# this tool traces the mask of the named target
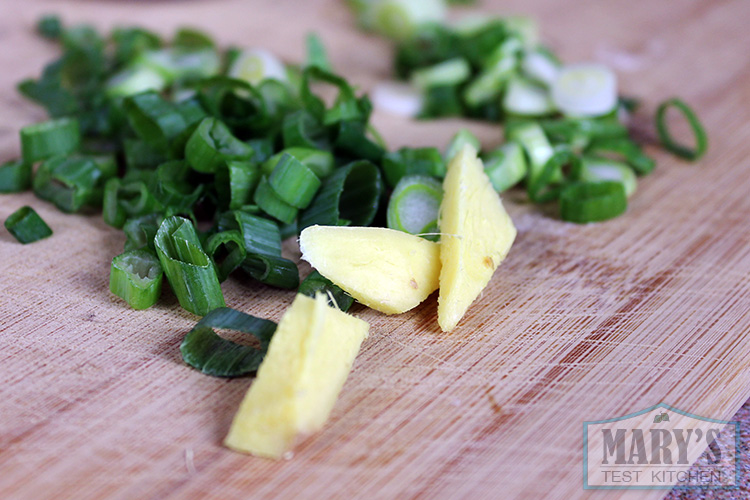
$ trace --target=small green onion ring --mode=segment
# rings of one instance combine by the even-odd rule
[[[672,98],[661,103],[656,112],[655,121],[658,134],[661,142],[665,149],[682,158],[692,161],[696,161],[704,155],[708,146],[708,141],[706,131],[695,113],[685,102],[677,98]],[[666,120],[666,113],[671,106],[680,111],[687,120],[691,128],[695,138],[695,147],[691,148],[677,142],[670,133]]]

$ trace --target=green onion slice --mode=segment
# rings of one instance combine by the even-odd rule
[[[677,98],[672,98],[661,103],[657,110],[655,122],[660,141],[665,148],[677,156],[692,161],[696,161],[704,155],[708,146],[707,134],[703,126],[694,111],[683,101]],[[695,146],[694,148],[678,143],[672,136],[667,125],[666,116],[668,109],[673,107],[680,111],[687,120],[692,130],[695,140]]]
[[[242,234],[238,231],[231,230],[229,231],[224,231],[213,234],[206,242],[206,251],[216,267],[218,279],[221,283],[226,280],[230,273],[241,266],[247,255]]]
[[[308,67],[316,66],[327,72],[333,71],[329,59],[325,47],[319,35],[315,33],[309,33],[306,37],[307,60],[305,65]]]
[[[232,210],[238,209],[251,201],[253,193],[260,179],[261,174],[259,168],[255,163],[245,160],[241,161],[235,160],[226,161],[224,167],[220,167],[216,170],[215,177],[215,183],[218,195],[219,202],[222,207]]]
[[[94,205],[101,202],[103,193],[102,184],[105,179],[96,162],[90,158],[72,158],[54,157],[42,163],[33,179],[34,192],[42,199],[53,202],[61,210],[68,213],[76,212],[86,205]]]
[[[299,285],[299,272],[295,263],[287,259],[278,256],[258,254],[249,254],[242,265],[242,268],[255,279],[265,284],[285,289],[296,289]]]
[[[110,291],[127,302],[133,309],[140,310],[149,308],[157,302],[161,294],[161,288],[164,274],[159,260],[151,251],[142,249],[127,251],[113,258],[110,273]]]
[[[528,167],[526,159],[522,148],[518,142],[510,141],[502,146],[487,154],[484,160],[485,170],[494,188],[498,192],[502,192],[517,184],[526,177]]]
[[[462,150],[465,145],[471,145],[478,153],[481,149],[481,144],[479,140],[472,132],[467,129],[463,128],[456,133],[451,140],[447,148],[443,157],[446,163],[449,163],[458,152]]]
[[[124,251],[147,248],[155,253],[155,246],[154,239],[164,218],[161,213],[153,213],[128,219],[123,226],[123,231],[127,237],[124,247]]]
[[[585,182],[614,181],[622,183],[625,189],[626,198],[630,198],[634,194],[637,187],[637,180],[635,172],[628,164],[606,158],[591,156],[584,156],[582,159],[582,167],[578,180]]]
[[[220,377],[238,377],[255,372],[261,364],[277,325],[271,321],[258,318],[230,308],[223,307],[214,309],[201,319],[185,337],[180,346],[180,350],[184,361],[189,365],[208,375]],[[258,348],[238,344],[225,339],[216,334],[213,328],[229,329],[252,335],[260,342]]]
[[[582,162],[579,156],[574,153],[567,147],[559,147],[549,159],[540,173],[537,177],[529,179],[527,185],[527,192],[530,200],[536,203],[544,203],[557,199],[565,183],[565,179],[576,179],[580,178],[582,166]],[[571,169],[568,173],[564,169],[567,165]]]
[[[277,163],[268,179],[268,183],[275,192],[283,201],[292,206],[301,209],[306,208],[310,203],[320,187],[321,181],[311,169],[289,154],[284,153]]]
[[[25,191],[31,187],[32,165],[22,160],[7,161],[6,163],[0,165],[0,193],[12,193]]]
[[[442,185],[440,181],[432,177],[416,175],[402,177],[390,197],[387,210],[387,224],[389,228],[398,230],[417,235],[422,235],[426,239],[436,241],[438,237],[438,227],[437,222],[439,209],[442,198]]]
[[[328,176],[334,171],[335,161],[333,154],[329,151],[300,147],[290,147],[283,150],[267,159],[261,167],[262,173],[267,176],[271,174],[281,158],[285,154],[289,154],[311,170],[318,178],[323,178]]]
[[[309,207],[301,213],[299,224],[300,229],[316,224],[325,225],[343,225],[366,226],[372,223],[378,210],[380,198],[383,190],[383,185],[379,169],[371,162],[363,160],[350,163],[340,168],[323,181],[323,185]]]
[[[167,101],[155,92],[146,92],[125,98],[123,105],[129,123],[140,139],[146,142],[160,152],[168,152],[170,141],[180,134],[187,126],[184,118],[172,103]]]
[[[348,311],[355,300],[340,288],[322,275],[314,269],[299,285],[298,293],[315,298],[317,292],[325,294],[328,298],[329,305],[337,308],[344,312]]]
[[[620,138],[605,138],[592,141],[584,151],[588,154],[594,154],[598,156],[606,155],[607,156],[613,155],[623,160],[629,164],[638,175],[645,175],[651,173],[655,167],[656,163],[653,159],[645,154],[640,146],[625,136]]]
[[[24,206],[13,213],[5,220],[4,225],[9,232],[22,244],[28,244],[48,237],[52,234],[52,230],[36,212],[31,206]]]
[[[27,126],[21,129],[20,134],[23,160],[30,164],[59,155],[67,155],[77,150],[80,144],[81,138],[78,120],[69,118],[61,118]]]
[[[402,178],[407,175],[427,175],[441,178],[445,176],[446,169],[446,165],[442,155],[437,148],[431,147],[424,148],[402,148],[397,151],[387,153],[382,160],[382,167],[385,179],[387,183],[390,187],[395,187]]]
[[[570,222],[583,223],[603,221],[619,216],[627,210],[627,199],[622,182],[610,181],[591,183],[573,183],[564,188],[560,196],[560,211],[562,219]]]
[[[195,314],[203,316],[213,309],[226,306],[220,286],[215,267],[208,256],[203,250],[194,225],[190,220],[177,216],[170,216],[163,221],[155,237],[155,248],[169,283],[183,308]]]
[[[191,167],[197,171],[207,173],[214,173],[226,160],[245,160],[250,158],[254,152],[250,146],[236,138],[225,124],[214,118],[204,118],[188,140],[185,149],[185,157]]]
[[[294,221],[298,213],[298,209],[284,201],[276,192],[269,183],[267,177],[262,177],[255,191],[253,199],[255,203],[262,210],[267,214],[280,221],[288,224]]]

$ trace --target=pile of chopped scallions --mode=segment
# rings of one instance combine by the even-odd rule
[[[655,163],[631,137],[627,126],[629,115],[637,110],[638,101],[618,95],[616,74],[601,64],[563,64],[551,50],[540,43],[537,26],[532,19],[520,17],[469,17],[449,25],[446,19],[446,3],[439,0],[424,2],[417,0],[372,0],[361,2],[349,0],[361,26],[393,39],[395,43],[394,72],[407,83],[402,85],[386,84],[374,90],[373,97],[375,106],[395,113],[427,119],[456,116],[501,123],[505,125],[505,143],[483,154],[487,172],[499,192],[521,183],[525,185],[529,199],[535,203],[559,202],[561,219],[581,223],[610,219],[625,212],[628,198],[635,192],[638,177],[654,170]],[[687,160],[697,161],[707,150],[706,133],[694,112],[680,99],[669,99],[658,107],[655,123],[660,141],[667,150]],[[668,108],[675,108],[687,119],[695,137],[695,147],[679,144],[672,136],[667,125],[666,115]]]

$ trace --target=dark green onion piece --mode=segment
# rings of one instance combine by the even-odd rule
[[[538,176],[527,181],[527,192],[529,199],[536,203],[544,203],[555,200],[559,197],[565,183],[565,179],[576,179],[580,178],[582,166],[581,158],[566,147],[561,147],[551,156]],[[570,172],[566,173],[564,168],[569,165]]]
[[[562,219],[570,222],[583,223],[603,221],[619,216],[627,210],[627,200],[623,183],[612,181],[607,182],[585,183],[573,183],[564,188],[560,196],[560,211]]]
[[[231,272],[240,267],[247,255],[242,234],[238,231],[230,230],[213,234],[206,242],[206,251],[216,267],[218,277],[220,282],[225,281]]]
[[[183,116],[172,103],[167,101],[155,92],[145,92],[126,98],[122,104],[130,125],[139,137],[158,151],[163,152],[169,151],[170,141],[179,135],[187,126]]]
[[[306,37],[306,43],[307,55],[306,66],[316,66],[326,71],[333,71],[325,48],[319,36],[315,33],[309,33]]]
[[[628,164],[606,158],[591,156],[584,156],[582,159],[582,168],[578,180],[585,182],[616,181],[622,183],[625,190],[626,197],[629,198],[633,195],[637,187],[637,180],[635,172]]]
[[[124,246],[124,251],[147,248],[155,252],[155,248],[154,239],[164,218],[161,213],[154,213],[128,219],[123,226],[123,231],[127,239]]]
[[[291,223],[297,216],[298,209],[282,200],[269,183],[266,177],[262,177],[256,189],[253,200],[264,212],[278,220],[287,224]]]
[[[23,160],[30,164],[59,155],[67,155],[77,150],[80,144],[81,137],[78,120],[69,118],[61,118],[27,126],[21,129],[20,134]]]
[[[287,259],[278,256],[259,254],[249,254],[243,263],[242,268],[255,279],[263,283],[273,286],[285,289],[296,289],[299,285],[299,272],[295,263]]]
[[[682,158],[692,161],[696,161],[704,155],[708,146],[707,134],[696,114],[685,102],[677,98],[673,98],[663,102],[657,109],[656,118],[656,126],[660,140],[665,149]],[[680,111],[687,120],[691,128],[695,138],[695,147],[691,148],[677,142],[670,134],[666,119],[666,113],[671,106]]]
[[[463,115],[463,107],[458,86],[437,86],[428,88],[423,97],[422,109],[417,117],[424,119]]]
[[[189,176],[193,173],[186,162],[181,160],[174,160],[161,164],[157,169],[152,190],[154,195],[165,208],[166,213],[171,214],[188,213],[192,211],[193,207],[199,199],[205,186],[190,181]]]
[[[498,192],[502,192],[517,184],[524,179],[527,173],[527,162],[522,147],[514,141],[510,141],[488,154],[484,159],[485,170],[494,188]]]
[[[177,216],[172,216],[163,221],[155,237],[155,245],[156,251],[170,285],[182,307],[191,312],[201,316],[216,308],[225,306],[224,300],[215,267],[208,256],[203,250],[194,225],[190,220]]]
[[[333,154],[328,151],[299,147],[287,148],[267,159],[261,167],[264,175],[270,175],[277,164],[284,154],[289,154],[311,170],[318,178],[323,178],[328,176],[334,171],[335,161]]]
[[[334,145],[336,150],[354,158],[363,159],[379,163],[386,152],[383,146],[372,140],[367,136],[368,130],[364,124],[358,121],[341,121],[338,126],[338,133]]]
[[[89,158],[69,158],[55,157],[42,163],[33,179],[33,188],[38,197],[53,203],[61,210],[68,213],[76,212],[86,205],[93,205],[101,202],[103,192],[100,186],[104,178],[95,161]]]
[[[390,197],[387,210],[387,224],[389,228],[398,230],[417,235],[424,234],[424,238],[434,241],[438,240],[438,229],[437,222],[439,209],[443,194],[441,182],[433,177],[415,175],[402,177]]]
[[[25,191],[31,187],[32,167],[30,163],[27,163],[22,160],[7,161],[6,163],[0,165],[0,193],[12,193]]]
[[[239,231],[242,236],[247,254],[261,254],[281,257],[281,238],[278,225],[274,222],[268,219],[240,210],[224,213],[219,220],[218,225],[219,231],[229,231],[234,230]]]
[[[150,250],[130,250],[113,258],[110,273],[110,291],[127,302],[133,309],[140,310],[149,308],[157,302],[161,294],[161,288],[164,274],[158,258]]]
[[[200,172],[213,173],[227,160],[242,160],[249,159],[253,153],[252,148],[235,137],[226,125],[214,118],[205,118],[193,133],[187,142],[185,150],[185,157],[192,168]]]
[[[254,317],[236,310],[224,307],[215,309],[202,318],[185,337],[180,346],[180,350],[184,361],[189,365],[208,375],[220,377],[236,377],[246,375],[256,371],[261,363],[277,325],[271,321]],[[213,328],[233,330],[252,335],[260,342],[259,348],[238,344],[222,338],[214,332]]]
[[[20,243],[25,244],[31,243],[48,237],[52,234],[52,230],[36,212],[30,206],[24,206],[13,213],[5,220],[4,224],[6,228]]]
[[[346,313],[354,302],[354,299],[336,285],[322,275],[318,271],[314,270],[300,283],[298,293],[314,298],[318,292],[324,293],[328,299],[329,305],[336,307]]]
[[[102,213],[105,223],[117,228],[121,228],[129,218],[151,213],[163,207],[148,188],[145,182],[136,180],[129,182],[119,178],[111,178],[105,183],[102,207]]]
[[[46,15],[41,17],[37,23],[37,32],[45,38],[52,40],[58,39],[62,35],[63,29],[62,24],[59,17],[55,15]]]
[[[383,157],[382,164],[383,171],[386,181],[389,186],[394,187],[405,175],[428,175],[441,178],[445,176],[446,166],[442,156],[437,148],[431,147],[424,148],[402,148],[394,152],[388,153]]]
[[[330,141],[326,127],[312,114],[306,110],[302,110],[285,116],[282,126],[283,143],[285,148],[298,147],[326,150],[330,148]]]
[[[306,208],[310,203],[320,187],[321,181],[311,169],[286,152],[279,160],[268,179],[268,183],[274,191],[283,201],[292,206],[301,209]],[[288,223],[291,221],[284,221]]]
[[[340,168],[323,181],[323,185],[309,207],[301,213],[299,224],[300,229],[316,224],[325,225],[343,225],[366,226],[372,223],[378,210],[380,198],[383,190],[383,185],[379,170],[374,164],[365,160],[350,163]]]
[[[125,139],[123,144],[124,150],[125,162],[128,169],[152,169],[168,159],[165,153],[158,151],[146,142],[139,139]]]
[[[621,138],[608,138],[593,140],[586,149],[586,154],[608,155],[613,154],[619,157],[625,161],[640,175],[645,175],[651,173],[656,165],[655,161],[644,153],[640,146],[630,139],[625,137]]]
[[[231,160],[226,162],[224,167],[219,167],[216,171],[215,181],[219,202],[222,207],[231,210],[238,209],[252,200],[252,196],[259,181],[261,175],[260,170],[256,164],[246,160]]]

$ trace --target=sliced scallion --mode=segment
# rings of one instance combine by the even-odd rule
[[[573,183],[564,188],[560,195],[560,211],[562,219],[570,222],[583,223],[595,222],[607,220],[620,215],[627,210],[627,199],[622,182],[610,181],[591,183]]]
[[[30,164],[59,155],[67,155],[77,150],[80,144],[81,138],[78,120],[69,118],[61,118],[26,126],[20,130],[22,156],[24,161]]]
[[[160,296],[163,277],[163,272],[159,260],[151,251],[142,249],[127,251],[113,258],[110,273],[110,291],[127,302],[134,309],[139,310],[149,308],[157,302]]]
[[[5,220],[4,226],[20,243],[25,244],[31,243],[48,237],[52,235],[52,231],[42,218],[38,215],[34,209],[29,206],[24,206],[13,213]]]
[[[498,192],[502,192],[517,184],[526,177],[528,166],[522,147],[516,141],[509,141],[500,147],[488,153],[484,159],[485,170],[494,188]]]
[[[311,169],[306,166],[290,154],[285,153],[279,160],[268,179],[268,183],[278,196],[282,200],[290,205],[299,209],[304,209],[309,205],[319,188],[321,184],[320,180]]]
[[[22,160],[7,161],[6,163],[0,165],[0,193],[12,193],[25,191],[31,187],[32,165]]]
[[[425,148],[402,148],[396,151],[388,153],[383,157],[382,164],[382,168],[386,182],[389,186],[394,187],[405,175],[429,175],[441,178],[445,176],[446,169],[446,165],[442,155],[438,149],[433,147],[427,147]]]
[[[299,285],[298,293],[314,298],[318,292],[325,294],[328,298],[329,305],[335,307],[344,312],[348,311],[354,302],[353,298],[332,282],[320,274],[317,270],[313,270]]]
[[[677,98],[672,98],[661,103],[657,110],[655,121],[658,134],[662,145],[668,150],[677,156],[691,161],[695,161],[701,158],[706,152],[708,145],[707,135],[703,126],[694,111],[683,101]],[[681,112],[691,127],[695,140],[695,146],[692,148],[679,143],[674,139],[670,132],[667,124],[666,115],[669,108],[674,108]]]
[[[236,138],[224,123],[214,118],[205,118],[200,123],[187,142],[185,149],[185,158],[192,168],[200,172],[209,173],[215,172],[226,160],[244,160],[250,158],[254,152],[250,146]]]
[[[614,181],[622,183],[625,190],[626,197],[629,198],[633,195],[637,187],[637,180],[635,172],[628,164],[605,158],[588,156],[582,157],[582,168],[579,176],[579,180],[585,182]]]
[[[261,319],[233,309],[225,307],[214,309],[198,322],[182,341],[180,348],[183,359],[187,364],[206,374],[219,377],[236,377],[250,374],[256,371],[261,363],[277,325],[272,321]],[[229,329],[252,335],[260,342],[259,348],[238,344],[222,338],[214,332],[213,328]]]
[[[218,307],[224,307],[225,304],[215,267],[208,256],[203,250],[194,225],[190,220],[177,216],[170,216],[163,221],[155,237],[155,248],[165,274],[171,287],[178,299],[181,306],[191,312],[201,316]]]
[[[436,241],[438,237],[438,227],[437,222],[439,209],[442,198],[442,185],[440,181],[432,177],[415,175],[403,177],[396,186],[390,198],[387,209],[387,227],[417,235],[422,235],[426,239]]]
[[[289,224],[297,217],[298,209],[284,201],[276,192],[269,183],[267,178],[264,175],[260,180],[256,188],[253,199],[255,203],[262,210],[267,214],[282,222]]]
[[[213,262],[216,267],[218,279],[221,282],[225,281],[231,272],[240,267],[247,255],[242,234],[238,231],[231,230],[215,233],[206,241],[206,252]]]
[[[481,151],[481,144],[478,138],[471,132],[467,129],[463,128],[456,133],[451,140],[443,156],[445,163],[448,164],[457,153],[462,150],[465,145],[470,145],[477,151]]]

